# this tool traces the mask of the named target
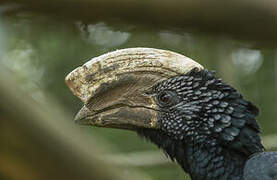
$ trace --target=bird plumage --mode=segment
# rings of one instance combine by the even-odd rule
[[[250,102],[246,100],[233,88],[225,83],[220,79],[214,76],[213,72],[204,69],[200,72],[193,70],[189,74],[174,77],[156,84],[149,93],[154,96],[159,106],[159,114],[158,123],[160,123],[161,130],[138,129],[138,133],[156,144],[166,152],[171,158],[176,160],[183,168],[187,172],[191,174],[192,179],[242,179],[243,169],[246,160],[254,153],[262,152],[264,149],[259,136],[260,129],[255,119],[258,114],[258,109]],[[173,100],[167,105],[159,102],[159,95],[165,92],[170,92]]]

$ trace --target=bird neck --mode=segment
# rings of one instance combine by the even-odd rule
[[[209,140],[198,142],[189,142],[189,143],[171,138],[167,135],[161,131],[157,130],[147,129],[142,129],[137,131],[139,135],[144,137],[154,143],[160,148],[164,150],[165,152],[173,161],[176,160],[184,170],[186,172],[190,174],[192,180],[199,180],[204,179],[208,180],[213,179],[242,179],[244,165],[248,157],[244,155],[238,153],[226,148],[222,147],[213,140]]]
[[[186,164],[189,166],[187,171],[190,175],[193,180],[197,180],[204,179],[208,180],[213,179],[243,179],[243,169],[246,161],[248,157],[220,146],[220,145],[216,144],[212,141],[206,140],[205,144],[201,142],[201,143],[188,144],[185,149],[186,157]],[[177,159],[183,158],[182,157],[175,156],[178,163],[185,163]]]

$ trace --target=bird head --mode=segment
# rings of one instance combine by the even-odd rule
[[[154,90],[158,84],[173,77],[188,73],[192,70],[199,71],[204,68],[201,65],[186,57],[170,51],[147,48],[131,48],[116,51],[99,56],[89,61],[82,66],[77,68],[67,75],[66,79],[66,83],[73,93],[83,101],[84,105],[75,118],[75,121],[80,124],[104,127],[125,129],[134,130],[138,128],[152,128],[157,129],[161,128],[160,118],[164,113],[168,112],[168,107],[176,104],[179,98],[175,91],[166,90],[159,92]]]
[[[241,95],[233,88],[214,76],[214,72],[209,71],[205,69],[199,64],[191,59],[179,54],[169,51],[150,48],[129,48],[108,53],[92,59],[80,67],[77,68],[67,75],[66,80],[67,85],[75,95],[81,99],[84,105],[75,118],[75,122],[85,125],[133,130],[135,131],[142,128],[160,130],[175,139],[184,139],[188,141],[197,139],[204,140],[208,137],[218,138],[226,142],[231,142],[238,135],[246,123],[258,132],[259,128],[255,120],[258,110],[253,104],[243,99]]]

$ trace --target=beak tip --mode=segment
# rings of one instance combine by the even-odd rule
[[[89,116],[94,114],[85,106],[83,106],[80,111],[76,114],[74,119],[74,123],[79,124],[83,124],[86,120],[88,116],[89,118]]]
[[[80,120],[76,115],[73,121],[74,123],[79,124],[80,122]]]

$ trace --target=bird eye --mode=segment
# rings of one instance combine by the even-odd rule
[[[176,96],[174,92],[168,91],[164,91],[160,93],[159,93],[157,97],[158,103],[162,106],[169,106],[174,104],[176,99]]]

